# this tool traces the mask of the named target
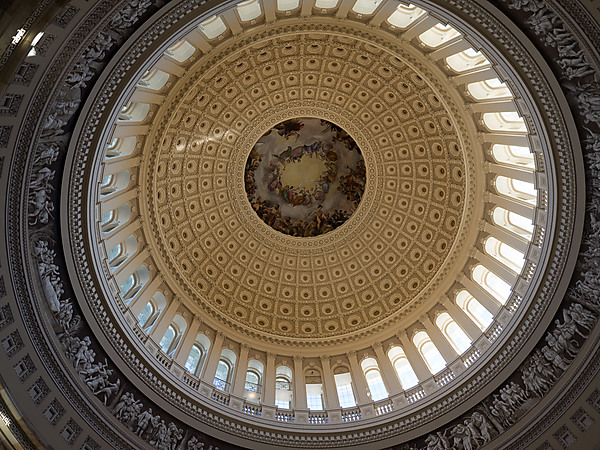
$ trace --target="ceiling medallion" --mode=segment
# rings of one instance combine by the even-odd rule
[[[253,210],[268,225],[277,231],[292,236],[302,237],[319,236],[335,229],[344,224],[357,208],[363,195],[366,183],[365,163],[360,149],[352,137],[339,126],[323,119],[302,117],[290,119],[277,124],[264,134],[253,147],[246,162],[245,173],[245,190]]]

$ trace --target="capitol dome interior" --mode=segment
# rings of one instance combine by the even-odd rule
[[[534,449],[600,449],[593,426],[600,422],[600,11],[592,0],[41,0],[0,4],[0,208],[3,212],[0,252],[0,444],[5,448],[217,450],[290,448],[423,450]]]

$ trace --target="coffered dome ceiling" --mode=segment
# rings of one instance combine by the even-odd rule
[[[88,3],[72,1],[49,27],[63,44],[33,44],[33,62],[54,48],[42,78],[31,89],[33,107],[14,116],[24,125],[15,141],[9,179],[7,233],[15,300],[35,351],[14,366],[20,384],[29,378],[28,364],[46,367],[75,412],[57,437],[72,444],[86,428],[85,448],[132,448],[281,447],[442,448],[451,436],[458,448],[527,444],[538,438],[522,426],[528,417],[559,401],[550,395],[575,378],[576,355],[591,355],[598,341],[594,326],[599,313],[595,261],[599,213],[591,200],[585,205],[584,161],[578,131],[586,130],[588,155],[598,148],[597,83],[593,54],[549,6],[540,2],[418,2],[408,5],[392,0],[260,0],[213,2],[135,0]],[[27,391],[51,425],[62,417],[37,380]],[[587,211],[591,211],[588,235],[572,280]],[[8,91],[27,79],[29,66],[20,67]],[[550,51],[537,52],[543,41],[559,54],[556,68]],[[2,340],[9,350],[17,337]],[[529,24],[528,38],[518,29]]]
[[[195,62],[161,107],[153,123],[157,124],[143,151],[140,181],[146,237],[153,251],[165,257],[155,259],[158,267],[178,295],[196,309],[243,333],[296,346],[343,336],[347,339],[362,338],[367,327],[387,328],[416,307],[442,285],[446,290],[458,271],[450,271],[458,256],[475,241],[464,242],[469,224],[473,230],[472,212],[477,174],[472,161],[483,158],[481,146],[472,149],[473,121],[445,75],[431,64],[424,64],[422,55],[411,46],[380,42],[366,33],[360,41],[349,30],[319,34],[311,27],[288,23],[284,29],[276,28],[220,43],[218,52],[209,60]],[[265,132],[302,115],[338,124],[358,144],[366,169],[366,183],[360,203],[349,221],[332,232],[313,237],[284,236],[262,222],[249,202],[245,180],[247,159]],[[282,138],[281,154],[288,144],[314,143],[317,130],[302,129]],[[288,209],[308,217],[301,204]]]

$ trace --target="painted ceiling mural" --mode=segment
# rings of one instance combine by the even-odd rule
[[[260,138],[249,155],[245,173],[245,185],[248,198],[255,212],[267,225],[280,232],[293,236],[304,237],[317,236],[333,230],[345,223],[360,203],[366,184],[365,164],[359,147],[349,134],[340,127],[324,119],[312,118],[294,118],[277,124]]]

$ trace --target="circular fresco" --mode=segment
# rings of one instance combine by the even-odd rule
[[[245,187],[248,199],[257,215],[268,225],[277,231],[293,236],[305,237],[316,236],[329,232],[345,223],[358,207],[366,185],[366,173],[364,160],[360,150],[353,138],[339,126],[323,119],[313,118],[294,118],[277,124],[261,137],[250,152],[245,169]]]

